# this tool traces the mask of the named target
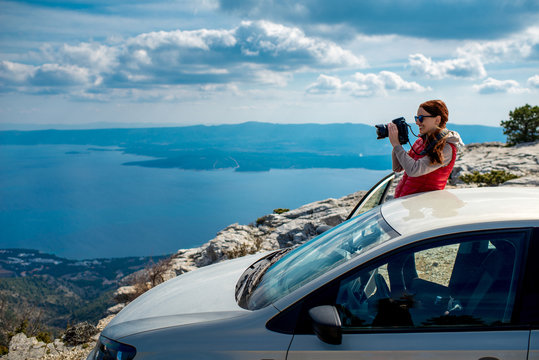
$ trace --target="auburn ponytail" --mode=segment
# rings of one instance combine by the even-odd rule
[[[422,108],[431,115],[436,116],[440,116],[441,120],[437,128],[432,134],[426,135],[423,139],[425,143],[425,148],[427,148],[430,143],[435,142],[438,135],[445,129],[448,118],[448,110],[446,104],[441,100],[431,100],[423,103],[418,107]],[[432,164],[442,164],[444,160],[443,153],[443,149],[446,143],[446,139],[442,138],[437,143],[432,150],[428,155]]]

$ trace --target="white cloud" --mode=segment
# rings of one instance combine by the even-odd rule
[[[76,64],[78,66],[85,67],[97,72],[108,72],[118,66],[118,50],[117,48],[97,43],[82,43],[75,46],[65,44],[54,54],[54,50],[49,47],[47,51],[52,52],[53,59],[62,63]]]
[[[415,82],[410,82],[406,81],[401,77],[395,73],[387,71],[381,71],[378,76],[382,81],[384,83],[385,89],[390,90],[405,91],[422,92],[428,89],[424,87]]]
[[[136,48],[140,47],[152,50],[164,47],[191,49],[196,49],[209,50],[216,47],[231,47],[237,43],[232,31],[228,30],[217,30],[199,29],[201,30],[185,31],[178,30],[172,31],[160,31],[141,34],[133,38],[127,39],[126,46]]]
[[[87,69],[71,65],[45,64],[38,66],[20,64],[7,61],[2,61],[0,64],[0,79],[5,86],[28,86],[51,87],[79,85],[85,85],[90,83],[91,77]]]
[[[32,77],[35,72],[35,67],[30,65],[21,64],[8,61],[0,61],[0,78],[4,83],[13,84],[20,84],[25,83],[28,79]]]
[[[472,87],[481,94],[505,93],[514,94],[518,94],[525,93],[529,91],[528,89],[522,88],[518,82],[514,80],[498,80],[490,77],[486,79],[480,84]]]
[[[367,62],[363,57],[355,55],[332,42],[316,38],[308,37],[298,28],[288,27],[266,21],[244,21],[235,31],[236,38],[243,54],[252,55],[252,54],[269,56],[273,57],[284,56],[284,59],[306,61],[308,63],[315,59],[320,66],[355,67],[367,67]]]
[[[307,89],[307,93],[314,94],[329,94],[341,92],[345,92],[356,97],[367,97],[377,95],[386,96],[388,91],[405,91],[422,92],[430,89],[422,86],[415,82],[409,82],[405,80],[397,74],[389,71],[382,71],[378,74],[370,73],[365,74],[359,72],[353,75],[353,81],[343,81],[337,77],[321,74],[315,83],[311,84]]]
[[[504,39],[492,41],[477,41],[469,42],[457,48],[455,58],[439,61],[435,61],[421,53],[409,55],[409,64],[413,75],[424,76],[435,79],[442,79],[450,77],[475,79],[487,77],[487,71],[484,69],[486,64],[506,62],[534,61],[539,60],[539,27],[532,27],[519,34]]]
[[[339,91],[343,88],[343,84],[341,80],[337,77],[330,76],[322,74],[320,74],[315,83],[312,84],[307,88],[307,92],[313,94],[326,94],[335,93]]]
[[[284,72],[279,72],[263,69],[256,70],[252,70],[255,77],[255,81],[262,84],[273,85],[281,87],[285,87],[292,78],[292,74]]]
[[[539,88],[539,75],[535,75],[531,77],[527,80],[528,87],[529,86],[535,88]]]
[[[20,91],[27,91],[32,85],[55,87],[81,85],[95,92],[104,92],[111,89],[148,89],[166,86],[238,83],[256,83],[286,86],[295,72],[330,68],[358,69],[367,66],[366,60],[330,41],[308,36],[300,29],[264,21],[243,21],[239,26],[229,29],[211,29],[160,31],[145,33],[124,40],[116,39],[107,43],[85,42],[76,45],[66,44],[59,46],[46,45],[41,48],[41,59],[34,58],[34,65],[3,61],[0,73],[3,84],[13,89],[15,84]]]
[[[505,39],[492,41],[480,42],[475,41],[467,43],[456,50],[459,57],[473,57],[478,58],[483,64],[506,61],[512,62],[516,61],[537,59],[539,48],[539,27],[531,27],[523,32]]]
[[[411,69],[413,75],[421,76],[425,76],[436,79],[442,79],[447,77],[464,78],[481,78],[487,75],[486,71],[481,61],[476,57],[467,57],[452,59],[441,61],[433,61],[432,59],[421,54],[413,54],[409,56],[409,62]]]
[[[45,64],[37,67],[35,72],[32,77],[31,82],[33,84],[43,86],[65,86],[81,84],[83,85],[89,83],[90,79],[90,75],[88,69],[87,69],[72,65]]]

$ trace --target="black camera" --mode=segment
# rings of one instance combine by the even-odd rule
[[[409,142],[408,133],[408,126],[406,122],[404,117],[400,117],[391,121],[397,126],[398,132],[398,137],[400,144],[405,144]],[[388,137],[388,128],[386,124],[379,124],[375,126],[377,135],[377,139],[382,139]]]

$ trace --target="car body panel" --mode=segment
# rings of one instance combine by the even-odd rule
[[[488,332],[433,332],[375,333],[343,334],[342,345],[330,345],[321,341],[314,335],[295,335],[291,345],[287,360],[299,360],[307,359],[311,360],[324,359],[344,360],[366,358],[370,359],[389,360],[437,359],[444,360],[475,359],[526,360],[528,343],[529,331],[492,331]]]
[[[288,347],[292,338],[292,334],[283,334],[268,330],[265,326],[266,320],[277,314],[277,310],[271,306],[257,311],[249,311],[238,317],[209,322],[189,324],[158,329],[126,336],[120,340],[133,346],[138,350],[135,359],[210,359],[214,360],[227,359],[266,359],[285,360]]]
[[[529,355],[528,360],[539,360],[539,330],[532,330],[530,335],[529,348]]]
[[[210,321],[239,316],[250,311],[241,308],[235,301],[235,285],[245,268],[266,254],[256,254],[223,262],[198,269],[178,276],[148,291],[133,301],[116,316],[103,331],[103,335],[113,339],[117,339],[129,334],[173,325],[176,320],[176,325]]]
[[[454,226],[463,226],[468,224],[487,223],[493,221],[499,221],[537,220],[539,208],[539,189],[533,188],[498,187],[500,188],[474,188],[451,190],[434,191],[407,196],[386,203],[381,206],[381,211],[384,218],[399,234],[409,234],[429,231],[438,228],[444,228]],[[511,202],[506,199],[513,199]]]

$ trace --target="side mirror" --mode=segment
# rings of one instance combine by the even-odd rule
[[[326,343],[334,345],[338,345],[342,343],[342,331],[340,318],[336,308],[330,305],[324,305],[315,307],[309,310],[309,315],[312,321],[312,326],[315,333],[319,339]]]

